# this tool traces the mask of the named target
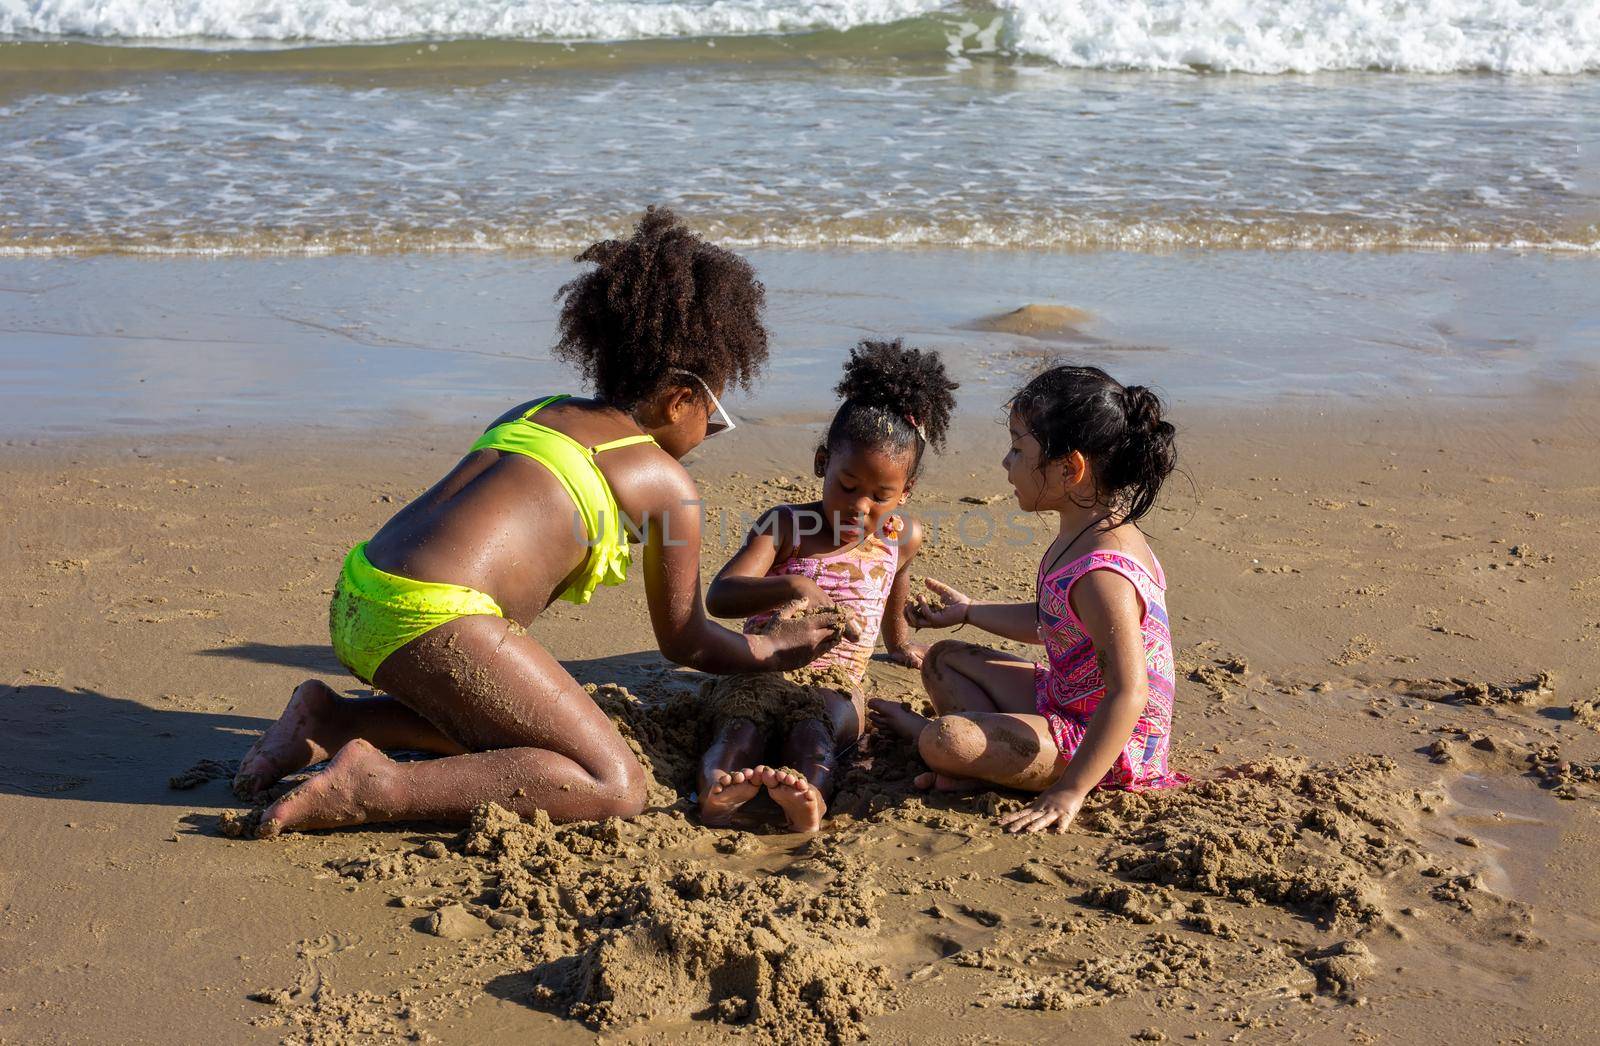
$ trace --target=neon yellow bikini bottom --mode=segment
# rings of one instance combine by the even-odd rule
[[[366,542],[353,548],[346,559],[330,605],[330,636],[335,654],[352,673],[368,684],[383,661],[392,653],[436,627],[465,615],[505,616],[494,598],[465,586],[417,581],[377,569],[365,556]],[[561,432],[533,421],[534,416],[546,406],[572,398],[564,394],[545,398],[519,417],[489,429],[472,446],[471,451],[490,449],[519,454],[540,462],[559,480],[573,502],[575,529],[581,530],[589,549],[585,562],[559,598],[581,605],[588,603],[597,586],[622,584],[632,558],[616,498],[594,458],[600,452],[655,441],[642,433],[588,448]]]
[[[330,604],[329,615],[330,638],[335,655],[357,677],[370,685],[380,664],[395,651],[437,627],[462,616],[475,615],[505,616],[496,601],[486,594],[464,586],[419,581],[382,571],[371,564],[365,553],[366,541],[354,547],[346,558]]]

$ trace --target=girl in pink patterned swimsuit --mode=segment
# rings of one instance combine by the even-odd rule
[[[925,650],[912,642],[904,613],[909,587],[908,567],[923,540],[920,526],[900,509],[910,495],[927,445],[941,446],[954,402],[954,389],[936,353],[905,348],[896,342],[863,341],[852,353],[837,391],[844,399],[814,460],[815,473],[824,482],[820,501],[775,507],[762,516],[737,554],[722,568],[706,594],[706,607],[718,617],[746,617],[746,632],[765,629],[782,612],[835,607],[846,609],[860,628],[859,640],[845,639],[804,669],[783,675],[724,677],[707,694],[718,723],[715,739],[702,759],[700,775],[701,814],[707,824],[727,824],[739,808],[764,787],[783,810],[793,831],[818,829],[831,793],[836,753],[856,740],[866,720],[860,687],[881,630],[892,659],[917,668]],[[778,770],[759,761],[776,744]]]
[[[938,715],[930,720],[897,703],[874,700],[869,713],[878,724],[914,741],[931,772],[918,779],[921,786],[955,789],[986,782],[1039,793],[1029,806],[1000,818],[1009,831],[1066,830],[1093,787],[1162,788],[1188,780],[1168,767],[1174,688],[1173,648],[1165,599],[1166,577],[1135,522],[1151,508],[1175,461],[1174,433],[1155,394],[1142,386],[1123,386],[1096,367],[1056,366],[1032,379],[1010,402],[1010,446],[1003,463],[1022,510],[1059,513],[1059,533],[1039,564],[1033,603],[977,603],[942,582],[927,580],[931,597],[908,607],[908,619],[917,628],[970,624],[996,635],[1045,646],[1045,665],[985,647],[946,639],[934,645],[923,662],[923,680]]]

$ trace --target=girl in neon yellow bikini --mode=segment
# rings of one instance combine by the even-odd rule
[[[251,800],[293,771],[329,758],[328,766],[264,811],[260,835],[406,819],[466,820],[476,805],[491,800],[525,815],[542,808],[557,822],[634,815],[645,806],[644,773],[616,729],[556,658],[522,628],[557,598],[586,604],[598,586],[620,584],[632,561],[623,516],[642,530],[646,598],[658,647],[672,661],[712,673],[782,670],[806,664],[841,640],[848,623],[826,614],[788,620],[764,636],[743,636],[708,621],[701,600],[699,495],[679,459],[710,435],[734,427],[716,397],[731,386],[749,384],[767,358],[763,288],[745,261],[690,234],[669,212],[651,210],[629,240],[597,242],[577,258],[597,266],[563,287],[558,354],[578,364],[597,397],[545,396],[508,412],[487,429],[450,473],[348,554],[329,609],[333,650],[352,673],[388,696],[343,698],[317,679],[299,685],[281,716],[246,754],[234,783],[237,794]],[[396,764],[383,749],[418,749],[449,758]]]

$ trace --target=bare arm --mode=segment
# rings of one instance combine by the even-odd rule
[[[717,574],[706,593],[706,607],[712,615],[724,618],[739,618],[777,609],[802,599],[808,607],[823,608],[833,604],[811,579],[796,575],[767,576],[774,563],[794,542],[788,513],[780,507],[769,510],[756,524],[747,536],[744,544]]]
[[[924,536],[923,529],[918,521],[909,516],[903,516],[905,529],[899,539],[901,543],[896,574],[885,605],[882,625],[885,644],[892,660],[913,668],[919,668],[927,648],[922,644],[914,643],[911,638],[911,628],[905,616],[911,587],[910,565],[921,545]]]
[[[1035,644],[1041,643],[1038,631],[1038,607],[1036,603],[986,603],[973,603],[968,610],[967,621],[986,632],[1020,642]]]
[[[646,595],[656,641],[663,655],[676,663],[711,673],[753,672],[801,667],[840,640],[838,623],[827,616],[813,616],[781,623],[766,635],[754,636],[733,632],[708,619],[700,592],[701,515],[697,492],[687,473],[678,468],[663,477],[652,501],[667,507],[646,517],[644,557]]]
[[[1093,644],[1106,693],[1089,720],[1083,740],[1059,778],[1024,809],[1002,817],[1001,823],[1011,831],[1066,830],[1089,793],[1105,776],[1132,735],[1148,699],[1148,679],[1141,625],[1142,605],[1135,586],[1125,578],[1111,571],[1095,570],[1084,575],[1070,591],[1073,608]]]
[[[931,596],[910,603],[905,610],[906,621],[914,628],[940,628],[971,624],[992,634],[1026,643],[1040,644],[1037,628],[1037,607],[1035,603],[978,603],[952,587],[934,578],[928,578],[925,582]]]

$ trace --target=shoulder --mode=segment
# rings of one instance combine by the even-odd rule
[[[896,513],[904,525],[897,540],[899,563],[898,568],[903,570],[921,548],[925,535],[925,529],[919,520],[907,513]]]
[[[600,456],[615,495],[625,511],[635,519],[656,516],[679,515],[685,511],[699,514],[700,494],[692,476],[682,464],[661,448],[651,445],[640,445],[606,452]]]
[[[1143,596],[1132,574],[1115,559],[1124,558],[1119,552],[1115,557],[1095,555],[1085,557],[1081,572],[1066,579],[1069,583],[1068,598],[1073,611],[1091,632],[1116,626],[1118,621],[1130,621],[1136,628],[1142,622],[1145,609]]]
[[[526,414],[547,397],[542,397],[526,401],[505,412],[490,422],[483,431],[487,432],[499,426],[519,419]]]

